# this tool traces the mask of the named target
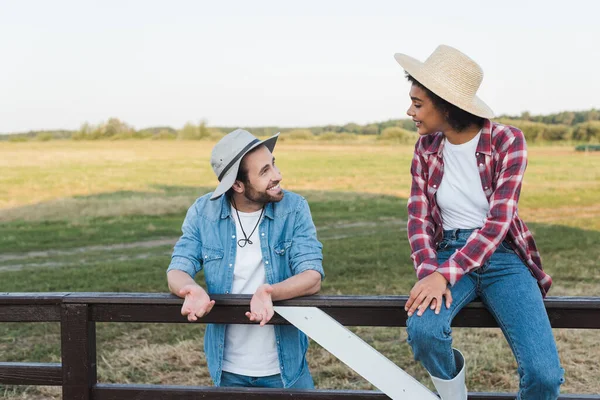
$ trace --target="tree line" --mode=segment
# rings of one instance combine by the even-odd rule
[[[0,141],[27,141],[31,140],[42,141],[62,139],[79,140],[115,140],[138,139],[167,140],[216,140],[238,127],[216,127],[208,126],[207,121],[189,122],[179,129],[166,126],[162,127],[151,127],[138,130],[117,118],[111,118],[98,124],[83,123],[77,131],[60,130],[36,131],[0,135]],[[535,115],[525,112],[518,116],[502,115],[495,119],[499,122],[515,126],[522,130],[528,142],[553,142],[568,141],[586,143],[600,143],[600,110],[592,109],[587,111],[565,111],[553,114]],[[241,127],[258,136],[268,136],[281,131],[281,140],[339,140],[346,141],[355,140],[358,135],[377,136],[378,139],[404,143],[410,143],[416,139],[414,122],[409,119],[392,119],[387,121],[364,124],[349,123],[344,125],[328,125],[299,128],[281,128],[276,126],[258,127]]]

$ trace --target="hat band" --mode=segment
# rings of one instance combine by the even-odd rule
[[[255,144],[260,141],[259,139],[255,139],[251,142],[240,151],[226,166],[218,177],[218,180],[221,181],[222,179],[236,162]]]

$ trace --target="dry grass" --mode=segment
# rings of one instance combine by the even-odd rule
[[[98,374],[100,382],[208,386],[212,385],[204,356],[201,337],[180,341],[174,344],[153,344],[148,330],[140,329],[114,339],[119,348],[98,352]],[[493,391],[515,392],[519,389],[515,362],[509,347],[499,329],[476,329],[454,328],[454,346],[462,350],[467,360],[468,387],[470,391]],[[600,332],[589,330],[555,330],[556,337],[562,364],[566,371],[566,381],[562,388],[563,393],[594,394],[600,389],[597,374],[600,369],[600,361],[595,353],[589,349],[594,348],[600,339]],[[407,372],[433,390],[431,383],[425,370],[417,363],[412,360],[410,349],[406,342],[406,329],[361,327],[353,329],[358,335]],[[325,350],[313,342],[309,348],[308,361],[318,389],[337,389],[370,390],[374,389],[369,383]],[[25,388],[7,387],[2,398],[19,399],[61,399],[60,388],[51,387]]]

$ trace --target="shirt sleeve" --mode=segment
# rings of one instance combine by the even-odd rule
[[[297,275],[307,270],[315,270],[321,274],[321,279],[325,278],[322,263],[323,258],[322,251],[322,244],[318,241],[316,231],[307,201],[302,199],[296,211],[296,217],[292,242],[290,249],[290,262],[293,275]]]
[[[176,270],[180,270],[186,272],[193,278],[202,268],[202,262],[201,258],[202,250],[202,244],[198,228],[199,218],[195,202],[188,210],[182,226],[182,235],[175,245],[170,264],[167,271]]]
[[[438,267],[436,247],[434,243],[435,231],[435,225],[432,215],[432,208],[427,196],[427,172],[423,168],[426,164],[419,152],[420,141],[418,141],[415,147],[415,151],[411,166],[412,182],[410,196],[408,200],[408,223],[407,227],[409,243],[411,248],[411,256],[417,276],[419,280],[435,272]]]
[[[491,256],[506,236],[511,222],[517,211],[519,197],[523,178],[527,164],[527,148],[522,132],[514,128],[506,128],[512,130],[512,135],[506,142],[506,151],[500,151],[499,161],[490,160],[497,163],[496,171],[498,170],[496,186],[490,198],[490,209],[484,222],[482,228],[473,232],[462,248],[457,251],[446,261],[438,267],[437,271],[441,273],[452,286],[467,273],[483,265]]]

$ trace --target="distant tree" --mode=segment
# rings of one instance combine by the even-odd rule
[[[355,123],[348,123],[341,128],[341,132],[355,133],[359,133],[360,129],[361,131],[361,126]]]
[[[362,130],[361,134],[368,135],[377,135],[379,132],[379,126],[376,124],[370,124],[363,127]]]
[[[529,121],[531,119],[531,115],[529,111],[525,111],[521,113],[520,119],[527,121]]]
[[[179,131],[177,135],[177,139],[182,140],[198,140],[202,139],[209,138],[211,134],[210,130],[207,127],[207,123],[205,120],[201,120],[197,126],[191,122],[186,123],[183,128]]]

